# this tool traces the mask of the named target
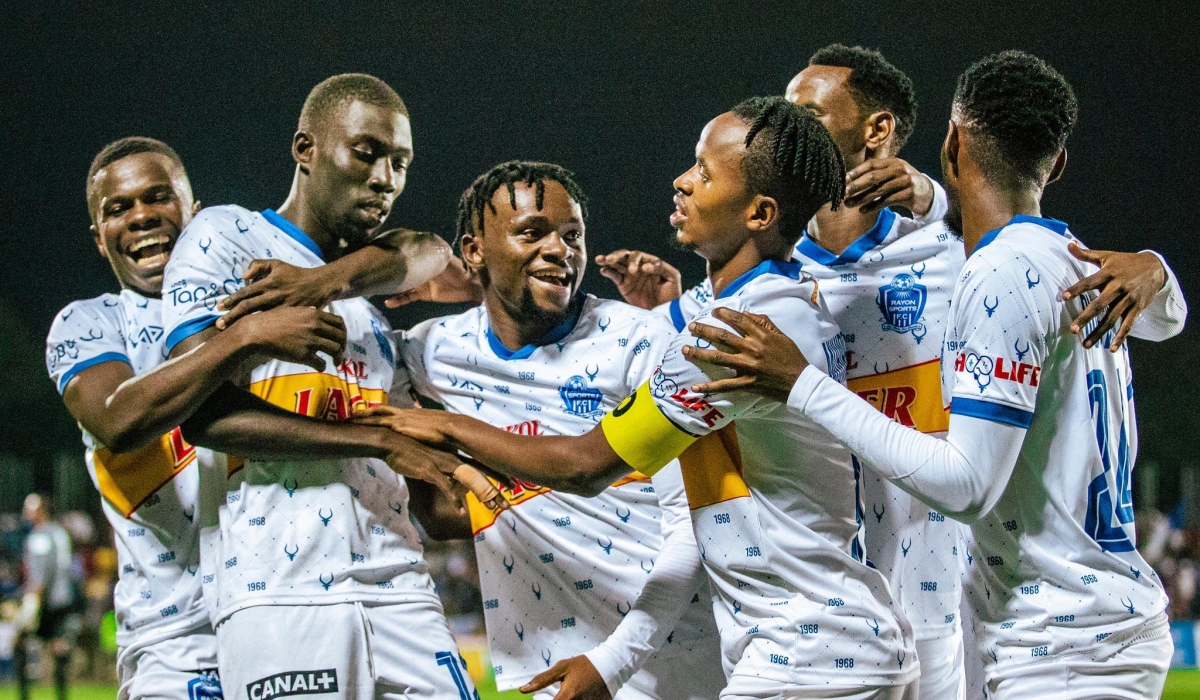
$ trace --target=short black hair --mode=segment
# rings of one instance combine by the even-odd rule
[[[358,73],[347,73],[333,76],[324,80],[311,90],[302,107],[298,127],[300,131],[311,132],[321,130],[328,124],[328,120],[343,106],[355,101],[395,111],[407,117],[409,113],[405,104],[395,90],[382,80],[370,75]]]
[[[849,68],[851,72],[846,83],[863,115],[879,111],[887,111],[895,117],[894,142],[893,153],[899,152],[913,132],[917,115],[917,102],[912,82],[907,75],[885,59],[879,51],[857,46],[850,47],[839,43],[835,43],[820,49],[809,58],[809,65],[817,65]]]
[[[93,159],[88,171],[86,187],[85,191],[90,213],[91,202],[94,192],[94,177],[102,169],[116,161],[129,156],[141,153],[157,153],[165,156],[175,163],[186,176],[186,171],[178,154],[167,144],[159,140],[147,137],[137,136],[130,136],[113,141],[102,148]]]
[[[749,98],[735,106],[731,112],[750,126],[745,141],[747,151],[741,165],[749,190],[775,199],[779,206],[779,232],[793,245],[802,236],[808,222],[824,204],[832,202],[834,210],[839,207],[845,192],[845,164],[841,154],[828,131],[809,111],[778,96]]]
[[[1073,90],[1065,78],[1043,60],[1023,51],[1010,50],[988,56],[969,67],[959,78],[954,98],[952,117],[962,126],[983,138],[979,152],[972,152],[987,176],[1012,185],[1043,184],[1077,121],[1078,105]]]
[[[485,207],[496,213],[492,198],[501,186],[507,186],[511,207],[516,208],[515,184],[520,183],[535,187],[536,205],[540,211],[543,205],[546,179],[558,182],[579,206],[585,221],[587,216],[586,198],[579,184],[575,181],[573,173],[558,165],[542,162],[513,160],[496,165],[476,178],[461,196],[458,207],[455,245],[460,247],[463,236],[471,234],[473,230],[483,233]]]

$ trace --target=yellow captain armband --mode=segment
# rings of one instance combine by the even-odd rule
[[[668,419],[657,406],[647,381],[610,413],[604,416],[600,424],[608,444],[624,462],[642,474],[651,476],[675,459],[699,438],[683,431]]]

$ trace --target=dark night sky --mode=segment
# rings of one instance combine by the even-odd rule
[[[85,13],[64,2],[8,7],[0,25],[0,122],[6,130],[0,142],[0,305],[39,343],[54,312],[70,301],[115,290],[115,281],[90,240],[83,190],[89,159],[109,140],[134,133],[158,137],[175,146],[187,165],[197,195],[206,205],[235,202],[251,208],[276,207],[286,196],[293,170],[288,147],[301,103],[311,86],[333,73],[364,70],[385,79],[405,98],[412,114],[417,160],[389,223],[450,233],[457,197],[474,176],[496,162],[514,158],[553,160],[575,171],[591,199],[590,248],[594,253],[631,245],[670,256],[694,282],[703,265],[668,245],[671,180],[687,166],[704,122],[749,95],[780,93],[814,50],[835,40],[875,47],[913,78],[920,103],[919,123],[903,156],[934,176],[955,78],[971,61],[1007,47],[1030,50],[1050,62],[1073,83],[1081,105],[1081,120],[1068,145],[1070,160],[1064,179],[1048,189],[1043,212],[1066,221],[1091,247],[1154,248],[1166,254],[1189,292],[1198,288],[1193,197],[1196,40],[1186,29],[1190,6],[1144,3],[1121,12],[1110,3],[890,3],[886,11],[850,3],[752,3],[597,3],[590,9],[568,10],[577,3],[503,3],[484,10],[452,3],[270,3],[271,10],[196,2],[94,5]],[[1194,452],[1200,425],[1184,412],[1196,380],[1183,370],[1198,334],[1193,331],[1159,348],[1136,344],[1144,454],[1172,460]],[[584,287],[603,296],[616,293],[594,270]],[[23,409],[44,416],[62,409],[53,402]]]

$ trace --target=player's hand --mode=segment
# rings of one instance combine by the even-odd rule
[[[457,417],[444,411],[417,408],[401,409],[386,405],[377,405],[354,413],[349,420],[359,424],[384,427],[433,447],[452,449],[449,434],[450,423]]]
[[[1166,272],[1159,258],[1150,252],[1130,253],[1088,250],[1071,242],[1068,247],[1071,254],[1079,260],[1097,265],[1100,269],[1062,292],[1063,300],[1070,300],[1088,291],[1099,290],[1099,294],[1070,325],[1073,333],[1081,333],[1093,319],[1101,318],[1095,328],[1085,337],[1083,344],[1086,349],[1094,346],[1119,320],[1120,324],[1108,349],[1114,353],[1122,346],[1136,319],[1151,303],[1166,282]]]
[[[695,337],[710,342],[711,348],[704,348],[688,345],[682,348],[683,356],[693,363],[704,362],[733,369],[736,373],[734,377],[692,385],[691,390],[699,395],[742,390],[752,392],[785,403],[791,390],[808,363],[793,341],[781,332],[766,315],[743,313],[726,308],[718,308],[713,311],[713,317],[733,328],[737,333],[695,322],[689,324],[688,329]]]
[[[439,303],[481,302],[483,297],[482,287],[478,279],[467,270],[460,259],[452,257],[442,272],[425,284],[410,290],[395,295],[384,301],[387,308],[396,308],[415,301],[427,301]]]
[[[317,354],[322,353],[332,358],[335,364],[340,364],[346,343],[346,331],[344,321],[340,316],[310,307],[294,307],[286,306],[254,314],[241,319],[226,332],[237,334],[244,346],[253,349],[256,359],[266,357],[309,366],[319,371],[325,371],[326,361]]]
[[[218,302],[216,309],[229,312],[216,321],[217,328],[223,330],[241,318],[250,314],[282,306],[322,307],[346,293],[347,285],[330,280],[322,267],[302,268],[276,260],[253,260],[242,275],[246,285]]]
[[[501,506],[496,505],[498,501],[506,503],[498,488],[481,473],[454,454],[426,446],[415,440],[396,434],[393,439],[394,445],[385,458],[386,463],[397,473],[404,477],[424,481],[437,487],[461,515],[466,513],[463,497],[468,490],[473,491],[480,501],[494,510],[503,510]]]
[[[682,294],[681,276],[679,270],[656,256],[640,251],[618,250],[606,255],[597,255],[595,261],[600,269],[600,274],[614,282],[626,303],[648,310],[679,298]]]
[[[557,662],[553,667],[538,675],[519,689],[521,693],[530,694],[536,692],[556,683],[562,683],[553,700],[611,700],[612,696],[609,691],[606,684],[592,663],[583,654]]]
[[[900,206],[910,210],[917,216],[922,216],[929,212],[934,198],[934,190],[930,179],[901,158],[870,158],[846,174],[846,195],[842,203],[848,206],[859,207],[865,211],[875,210],[887,206]]]

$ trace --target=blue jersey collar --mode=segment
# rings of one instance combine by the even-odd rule
[[[550,330],[546,335],[534,342],[515,350],[510,349],[501,342],[492,331],[490,324],[485,333],[489,347],[497,357],[503,360],[521,360],[529,358],[538,348],[558,342],[571,333],[575,328],[583,312],[583,295],[577,295],[575,303],[578,311]]]
[[[317,245],[307,234],[294,224],[271,209],[266,209],[261,212],[263,218],[311,252],[324,262],[325,260],[321,250]]]
[[[997,236],[1006,228],[1015,224],[1028,223],[1043,227],[1063,236],[1068,232],[1068,224],[1060,220],[1024,215],[1016,215],[1002,227],[986,232],[973,250],[972,254],[994,241]]]
[[[839,255],[834,255],[810,239],[806,233],[802,238],[796,248],[798,253],[826,267],[856,263],[866,254],[883,243],[893,227],[897,215],[890,209],[885,207],[881,210],[873,227],[855,241]]]
[[[799,279],[801,264],[797,261],[765,260],[750,270],[736,278],[717,295],[716,299],[721,299],[731,297],[739,291],[747,284],[753,280],[765,274],[773,274],[788,277],[792,279]]]

